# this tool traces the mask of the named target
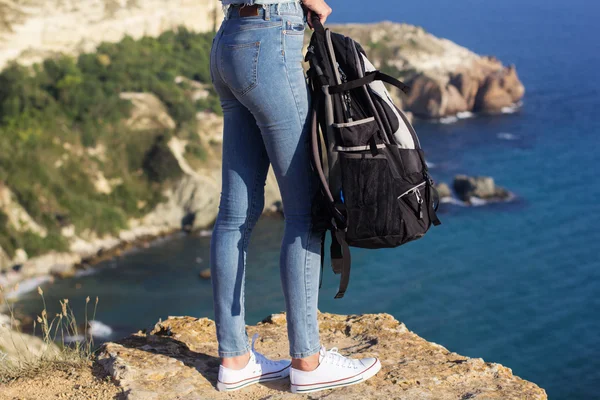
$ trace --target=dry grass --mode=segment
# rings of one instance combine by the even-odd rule
[[[43,303],[43,309],[33,322],[33,336],[22,333],[19,324],[14,315],[14,309],[10,302],[6,301],[10,318],[10,326],[0,326],[1,335],[0,340],[0,383],[6,383],[24,378],[31,378],[50,371],[62,371],[74,368],[89,368],[94,353],[93,339],[88,331],[89,321],[95,318],[98,302],[98,298],[94,301],[91,319],[88,319],[88,308],[90,308],[90,298],[86,298],[84,329],[81,333],[78,324],[68,299],[60,300],[61,312],[51,317],[48,314],[43,290],[38,287],[38,291]],[[82,337],[84,340],[67,341],[71,337]],[[0,288],[0,295],[4,296],[4,289]]]

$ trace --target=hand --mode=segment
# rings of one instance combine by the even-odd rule
[[[313,13],[319,16],[320,22],[324,25],[328,17],[332,12],[331,7],[323,0],[303,0],[303,6],[307,12],[307,18],[309,26],[313,28],[311,20]]]

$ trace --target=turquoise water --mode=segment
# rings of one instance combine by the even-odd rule
[[[362,0],[333,0],[336,22],[365,22],[390,19],[422,25],[432,33],[446,37],[483,54],[494,54],[507,63],[515,63],[528,91],[521,112],[497,117],[478,117],[447,125],[421,122],[417,127],[437,181],[450,181],[455,174],[489,175],[518,196],[514,202],[471,208],[446,205],[441,216],[445,225],[432,231],[425,239],[395,250],[354,251],[354,268],[350,290],[344,300],[333,300],[338,281],[327,268],[320,303],[321,311],[340,313],[391,313],[415,332],[454,351],[507,365],[517,374],[546,388],[551,399],[600,399],[600,263],[597,255],[600,239],[600,186],[597,178],[600,119],[600,33],[595,20],[600,10],[599,3],[580,0],[565,2],[546,0],[487,2],[471,0],[406,2],[371,0],[367,9]],[[49,304],[68,296],[72,303],[83,304],[86,295],[101,297],[97,319],[113,328],[113,338],[151,325],[160,317],[183,314],[212,317],[210,282],[199,280],[198,271],[207,268],[209,237],[181,236],[104,264],[96,274],[60,282],[44,288]],[[281,220],[261,220],[251,242],[247,279],[247,323],[253,323],[284,307],[278,274],[278,245],[284,228]],[[29,294],[23,300],[24,311],[40,310],[37,295]]]

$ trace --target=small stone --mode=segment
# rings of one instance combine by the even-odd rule
[[[201,278],[207,280],[211,279],[211,270],[207,268],[207,269],[202,270],[199,275],[200,275]]]

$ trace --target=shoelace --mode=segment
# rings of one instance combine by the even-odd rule
[[[343,356],[338,352],[338,348],[335,347],[326,352],[325,356],[324,361],[343,368],[356,368],[354,360]]]

